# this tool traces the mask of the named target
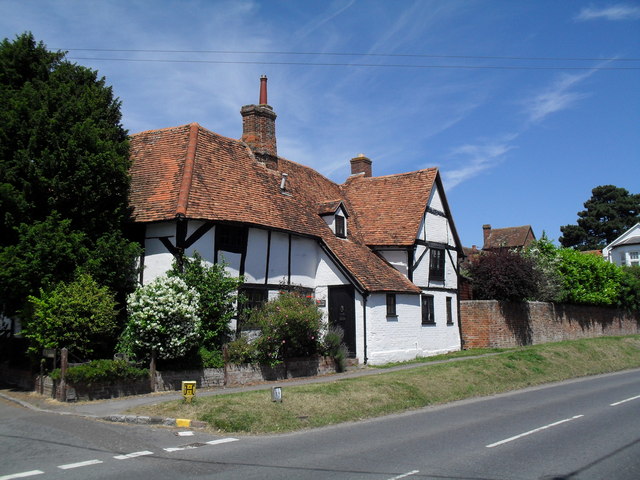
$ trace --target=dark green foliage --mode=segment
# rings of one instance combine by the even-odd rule
[[[474,299],[487,299],[511,301],[522,301],[537,298],[539,282],[539,273],[533,261],[517,252],[505,249],[496,251],[483,252],[470,264],[469,271],[473,283]]]
[[[580,252],[572,249],[559,249],[560,262],[558,266],[558,270],[563,280],[565,294],[563,301],[576,304],[607,305],[616,305],[620,293],[621,269],[598,255]]]
[[[204,368],[220,368],[224,367],[224,360],[221,350],[209,350],[204,347],[200,347],[198,350],[198,354],[200,361],[201,366]]]
[[[235,306],[239,301],[237,291],[243,282],[242,278],[234,278],[227,274],[224,264],[207,264],[197,252],[190,258],[185,258],[181,267],[175,262],[171,270],[167,275],[181,278],[189,287],[193,288],[198,292],[200,299],[198,310],[198,315],[201,320],[201,345],[210,350],[220,350],[222,346],[230,337],[229,323],[234,316],[236,310]]]
[[[255,344],[250,342],[246,337],[242,336],[227,344],[227,348],[228,362],[234,364],[250,364],[255,362],[259,356]]]
[[[563,247],[572,247],[581,250],[590,250],[601,249],[610,243],[640,220],[640,194],[631,194],[625,189],[610,185],[597,186],[592,191],[592,197],[584,203],[585,210],[578,212],[577,225],[567,225],[560,228],[563,234],[559,240]]]
[[[258,352],[258,362],[267,365],[275,365],[287,358],[314,356],[320,351],[320,335],[322,314],[313,298],[294,292],[282,291],[277,299],[272,300],[263,305],[263,307],[252,311],[250,322],[259,326],[263,334],[255,341]]]
[[[66,347],[75,357],[88,358],[93,353],[95,345],[112,336],[117,328],[116,320],[117,316],[116,303],[108,288],[99,286],[90,275],[83,274],[70,283],[59,282],[51,291],[40,290],[40,297],[29,296],[29,300],[33,309],[32,316],[23,327],[22,335],[30,341],[29,352],[37,354],[44,348],[60,349]]]
[[[84,365],[74,366],[67,369],[65,380],[72,384],[81,384],[90,385],[96,383],[113,383],[125,380],[143,380],[149,377],[149,371],[146,369],[138,368],[123,360],[95,360]],[[60,380],[61,373],[59,368],[51,372],[51,377],[55,380]]]
[[[24,306],[27,296],[60,281],[69,281],[77,267],[81,267],[117,293],[131,288],[138,248],[123,238],[122,231],[129,219],[129,148],[126,130],[121,125],[120,102],[114,98],[112,90],[94,70],[65,61],[63,52],[50,52],[28,32],[12,41],[5,39],[0,45],[0,281],[9,287],[0,291],[0,300],[6,314],[13,315]]]
[[[330,326],[324,336],[323,343],[323,353],[327,356],[331,357],[334,361],[337,372],[343,372],[346,370],[348,354],[348,350],[346,346],[343,342],[344,332],[340,327],[334,326]]]
[[[622,273],[620,280],[620,293],[618,303],[619,306],[628,310],[640,314],[640,266],[625,266],[621,267]]]

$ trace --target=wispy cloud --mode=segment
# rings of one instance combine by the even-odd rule
[[[450,170],[443,168],[443,180],[448,191],[451,190],[461,183],[474,177],[484,171],[494,167],[503,161],[507,153],[516,147],[510,143],[517,137],[517,134],[513,134],[502,139],[502,141],[490,142],[479,144],[466,144],[455,148],[451,151],[447,162],[458,166]]]
[[[589,93],[581,93],[571,90],[581,82],[592,75],[597,70],[591,70],[587,72],[578,74],[564,74],[548,88],[534,96],[525,102],[525,111],[530,122],[534,123],[538,123],[551,114],[569,108],[578,101],[589,96]]]
[[[575,18],[578,21],[585,21],[603,19],[613,21],[640,19],[640,7],[636,6],[621,4],[617,4],[606,7],[598,8],[591,6],[583,8]]]

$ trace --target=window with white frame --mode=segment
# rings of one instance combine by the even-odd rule
[[[635,251],[637,252],[629,252],[629,261],[631,266],[639,266],[640,264],[640,252]]]

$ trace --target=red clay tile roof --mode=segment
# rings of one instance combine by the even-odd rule
[[[354,211],[341,187],[312,169],[282,158],[278,159],[279,171],[269,169],[257,162],[250,149],[240,141],[223,137],[194,124],[139,133],[131,137],[132,175],[131,201],[134,220],[141,223],[170,220],[182,215],[190,219],[235,222],[286,231],[321,239],[330,252],[346,269],[361,289],[371,291],[393,291],[419,293],[419,289],[403,275],[367,248],[358,226],[362,224],[354,219],[349,220],[348,239],[338,239],[317,212],[322,206],[339,200],[348,212]],[[286,194],[280,190],[281,173],[287,173]],[[413,222],[419,224],[422,210]],[[417,224],[410,234],[415,238]]]
[[[346,196],[350,201],[358,218],[361,232],[367,245],[374,246],[391,246],[396,245],[409,246],[414,244],[438,171],[436,167],[403,174],[376,177],[365,177],[361,175],[350,176],[345,185]]]
[[[514,248],[526,246],[533,240],[535,240],[535,236],[530,225],[525,225],[525,226],[501,228],[499,229],[491,229],[484,243],[483,249],[510,248]]]
[[[317,213],[322,216],[323,215],[330,215],[335,213],[342,203],[343,204],[342,200],[333,200],[324,202],[319,205]],[[348,212],[344,213],[348,216]]]

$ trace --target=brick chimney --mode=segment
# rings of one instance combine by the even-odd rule
[[[488,239],[491,233],[491,230],[492,228],[490,224],[487,224],[483,225],[483,232],[484,248],[485,246],[486,248]]]
[[[351,166],[351,175],[364,174],[364,177],[372,177],[372,161],[363,154],[362,153],[355,157],[350,160]]]
[[[271,107],[267,103],[267,77],[263,74],[260,79],[260,93],[258,105],[246,105],[241,108],[241,114],[243,118],[243,132],[241,140],[249,146],[258,160],[264,163],[268,168],[278,170],[278,163],[275,128],[275,120],[277,116]]]

